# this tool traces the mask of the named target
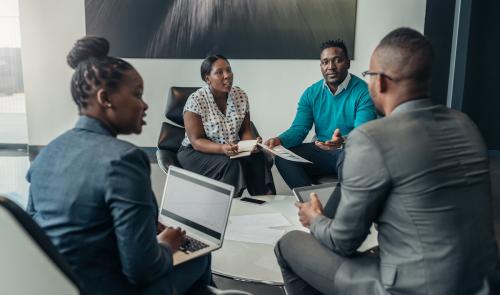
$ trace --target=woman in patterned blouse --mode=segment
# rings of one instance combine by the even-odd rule
[[[233,159],[229,157],[238,154],[238,148],[237,144],[239,140],[261,139],[254,136],[251,126],[248,98],[244,91],[237,87],[233,87],[233,74],[228,60],[220,55],[213,55],[206,58],[201,65],[201,78],[207,85],[199,89],[188,97],[183,113],[186,136],[182,143],[178,156],[179,161],[183,168],[235,186],[236,196],[240,196],[246,188],[251,195],[275,194],[275,190],[270,168],[262,152],[254,150],[250,156]]]

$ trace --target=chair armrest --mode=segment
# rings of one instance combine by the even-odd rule
[[[216,288],[209,286],[208,287],[208,294],[217,295],[252,295],[252,293],[244,292],[246,291],[232,290],[220,290]]]
[[[179,167],[181,167],[177,159],[176,153],[173,152],[168,150],[164,150],[158,149],[156,152],[157,161],[160,168],[164,173],[167,173],[169,165],[173,165]]]

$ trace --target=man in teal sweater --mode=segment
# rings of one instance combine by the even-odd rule
[[[331,40],[321,44],[320,67],[324,78],[306,89],[299,101],[296,116],[290,128],[277,137],[267,140],[265,144],[271,147],[282,145],[304,158],[310,160],[314,164],[304,164],[276,158],[276,165],[288,186],[291,188],[311,185],[315,183],[314,179],[326,175],[337,174],[337,162],[342,152],[341,148],[346,136],[350,131],[366,122],[376,118],[376,113],[365,82],[361,79],[347,72],[350,66],[347,49],[342,40]],[[314,123],[315,128],[316,140],[310,143],[302,143],[309,132]]]

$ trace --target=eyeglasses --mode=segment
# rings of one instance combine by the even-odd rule
[[[373,72],[369,71],[365,71],[361,73],[363,77],[370,76],[379,75],[384,77],[390,80],[394,80],[394,79],[384,73],[380,72]]]

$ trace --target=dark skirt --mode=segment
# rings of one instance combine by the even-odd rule
[[[210,154],[197,151],[190,146],[181,146],[177,155],[178,161],[183,168],[216,180],[235,186],[235,196],[240,196],[246,188],[250,195],[265,195],[270,193],[275,194],[275,188],[271,172],[272,161],[268,161],[262,152],[255,153],[249,156],[235,159],[231,159],[227,156],[222,154]]]

